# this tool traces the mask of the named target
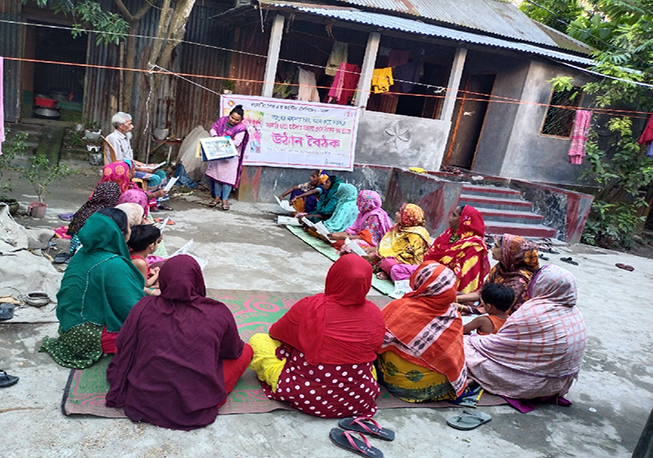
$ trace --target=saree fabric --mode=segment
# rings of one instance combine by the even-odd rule
[[[501,260],[491,270],[487,280],[488,283],[500,283],[512,289],[515,295],[515,300],[509,312],[512,313],[516,310],[527,300],[528,296],[527,292],[531,281],[535,273],[539,268],[539,257],[537,245],[519,236],[508,234],[504,234],[502,238],[501,251]]]
[[[382,203],[381,197],[377,192],[369,190],[363,190],[359,192],[357,202],[358,210],[358,214],[354,223],[344,231],[351,235],[356,235],[364,231],[368,231],[370,233],[372,240],[371,246],[377,246],[382,238],[391,228],[393,224],[388,215],[381,207]]]
[[[84,203],[74,215],[68,228],[67,234],[72,235],[77,234],[84,225],[90,216],[102,208],[115,207],[118,203],[121,193],[121,189],[117,183],[110,181],[108,182],[102,182],[97,185],[94,190],[88,201]]]
[[[129,189],[137,187],[132,182],[130,176],[130,165],[124,161],[118,161],[113,163],[108,164],[103,168],[101,182],[107,182],[112,181],[119,185],[120,189],[123,193]]]
[[[410,277],[410,285],[414,292],[405,294],[402,298],[388,304],[382,311],[386,329],[383,345],[384,350],[394,352],[406,361],[446,376],[456,395],[461,395],[466,386],[467,370],[466,372],[463,344],[463,324],[459,313],[453,304],[456,294],[456,278],[452,271],[441,264],[431,261],[422,264]],[[415,399],[421,401],[427,399]]]
[[[249,137],[246,125],[242,122],[232,126],[228,124],[229,116],[223,116],[214,123],[212,128],[217,134],[217,136],[229,136],[235,140],[238,155],[230,158],[211,161],[208,164],[206,175],[213,180],[230,185],[237,189],[240,181],[244,156],[247,151],[247,146],[249,141]],[[238,144],[236,135],[240,135],[242,139]]]
[[[225,304],[206,297],[206,289],[200,266],[190,255],[179,255],[168,260],[161,268],[159,278],[161,295],[145,297],[135,305],[119,334],[116,343],[118,351],[108,367],[107,378],[111,386],[106,398],[108,407],[124,407],[126,415],[134,421],[143,421],[166,428],[188,430],[205,426],[213,422],[218,414],[218,407],[227,397],[223,372],[223,360],[237,360],[243,353],[244,343],[239,337],[235,320]]]
[[[83,247],[72,257],[63,277],[57,297],[58,303],[56,312],[60,325],[58,338],[44,338],[40,351],[48,351],[58,363],[67,367],[83,368],[88,367],[98,360],[102,353],[97,351],[100,346],[100,335],[103,328],[108,332],[118,332],[134,304],[143,296],[144,278],[130,260],[129,251],[123,236],[115,222],[107,216],[96,213],[89,217],[79,234]],[[75,328],[86,323],[90,323],[98,327],[100,333],[87,333],[86,338],[91,342],[77,343]]]
[[[430,236],[424,225],[425,220],[423,210],[417,205],[404,203],[399,211],[401,219],[399,223],[394,225],[391,230],[386,233],[379,243],[378,253],[381,258],[395,258],[399,263],[417,265],[421,264],[430,243]]]
[[[324,222],[325,226],[330,233],[343,232],[354,222],[358,214],[357,199],[357,189],[353,184],[341,183],[335,194],[337,201],[334,211],[331,217]]]
[[[145,217],[147,217],[149,213],[149,203],[148,199],[147,194],[140,189],[129,189],[122,194],[119,199],[120,204],[128,203],[132,203],[137,204],[143,208],[143,212]]]
[[[277,359],[285,362],[274,391],[267,383],[261,383],[268,397],[287,402],[299,410],[311,415],[327,418],[373,415],[376,411],[375,400],[379,393],[378,385],[373,376],[373,362],[383,341],[384,327],[381,311],[376,305],[365,299],[371,285],[372,267],[358,255],[346,255],[339,258],[330,269],[326,279],[325,292],[299,301],[276,323],[270,327],[270,337],[281,343],[277,352]],[[264,364],[254,368],[261,380],[270,380]],[[257,359],[255,339],[251,338],[255,353],[253,361]]]
[[[577,296],[577,284],[573,274],[555,265],[547,265],[540,269],[531,282],[529,294],[531,298],[510,316],[498,333],[485,336],[471,335],[465,337],[465,351],[470,376],[490,392],[507,397],[529,399],[542,396],[565,395],[581,368],[587,337],[585,324],[581,313],[576,306]]]
[[[461,213],[457,231],[455,232],[450,228],[438,236],[424,258],[425,261],[430,260],[439,262],[450,268],[455,274],[458,280],[457,292],[466,293],[475,292],[481,287],[490,269],[490,265],[488,257],[488,247],[485,241],[485,226],[481,213],[473,207],[465,205]]]
[[[336,193],[339,187],[342,183],[340,179],[334,176],[330,176],[331,184],[330,188],[325,192],[322,193],[317,203],[315,212],[324,219],[329,219],[333,214],[338,200]],[[316,222],[319,220],[311,217],[312,222]]]

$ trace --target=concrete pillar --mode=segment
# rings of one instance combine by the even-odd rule
[[[451,121],[457,96],[459,89],[467,53],[467,49],[461,47],[456,49],[448,84],[448,90],[444,100],[441,120],[447,121]]]
[[[281,44],[283,34],[284,20],[284,15],[278,14],[273,21],[271,32],[269,45],[264,76],[264,82],[262,90],[262,97],[272,97],[273,93],[274,85],[278,63]]]
[[[369,96],[374,68],[377,56],[380,40],[380,34],[376,32],[369,33],[369,35],[363,62],[355,101],[355,105],[359,107],[366,107]]]

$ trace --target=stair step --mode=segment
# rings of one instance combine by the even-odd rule
[[[522,195],[520,191],[514,190],[509,188],[505,188],[493,186],[487,186],[467,184],[463,186],[463,192],[467,195],[473,195],[491,197],[495,197],[509,199],[521,199]]]
[[[539,224],[507,223],[509,222],[486,222],[486,234],[491,235],[502,235],[507,233],[524,237],[555,237],[556,233],[556,229]]]
[[[510,222],[530,224],[540,224],[544,217],[536,213],[510,210],[483,208],[482,207],[478,209],[486,222],[490,221],[499,222]]]
[[[61,159],[70,160],[85,161],[87,162],[89,158],[89,151],[85,148],[80,148],[62,147],[60,155]]]
[[[465,194],[461,194],[459,200],[460,204],[468,204],[473,206],[480,210],[480,208],[503,209],[526,210],[530,210],[532,207],[532,203],[527,201],[515,199],[511,199],[481,196]]]

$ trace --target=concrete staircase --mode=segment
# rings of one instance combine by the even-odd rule
[[[547,237],[554,238],[557,230],[542,224],[543,216],[533,212],[532,203],[524,200],[520,192],[509,188],[465,184],[459,200],[459,205],[470,205],[476,208],[482,213],[486,227],[486,235],[501,235],[505,233],[536,238]]]

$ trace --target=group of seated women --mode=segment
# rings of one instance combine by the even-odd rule
[[[381,384],[403,401],[455,400],[467,395],[472,384],[504,397],[525,399],[565,395],[579,372],[587,338],[583,318],[576,306],[577,284],[571,273],[552,264],[539,268],[537,247],[523,238],[507,234],[496,240],[491,254],[498,262],[490,272],[482,216],[469,205],[455,211],[448,229],[430,245],[422,210],[415,204],[404,204],[392,224],[381,208],[379,194],[363,190],[358,196],[354,219],[334,233],[338,238],[346,235],[364,241],[368,257],[344,253],[327,272],[324,292],[298,301],[265,333],[253,335],[248,344],[239,338],[234,318],[223,303],[207,298],[201,269],[194,259],[185,255],[167,259],[158,272],[160,296],[144,297],[144,278],[131,261],[127,246],[130,230],[126,213],[110,207],[89,215],[78,233],[82,248],[74,255],[64,276],[58,298],[59,338],[46,338],[41,348],[66,367],[88,368],[105,353],[115,353],[106,374],[111,387],[106,399],[108,406],[122,407],[130,419],[184,431],[212,424],[228,394],[248,366],[256,372],[266,395],[308,414],[324,418],[374,416]],[[478,294],[484,283],[502,284],[514,291],[515,299],[502,326],[489,335],[464,335],[459,305],[481,303],[474,311],[483,311],[483,297]],[[382,309],[367,299],[375,269],[409,280],[412,291]],[[350,201],[346,184],[334,180],[326,185],[344,189],[342,204]],[[394,262],[384,268],[381,264],[390,257]]]

